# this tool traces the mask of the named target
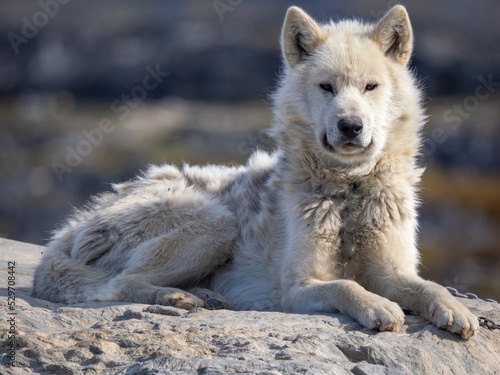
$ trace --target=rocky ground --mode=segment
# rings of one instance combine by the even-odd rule
[[[0,260],[2,277],[0,315],[0,374],[222,374],[235,373],[258,374],[432,374],[500,374],[500,331],[481,328],[478,335],[468,341],[436,328],[418,316],[407,316],[401,333],[378,333],[365,329],[348,317],[338,314],[323,314],[311,315],[253,312],[193,310],[188,312],[174,308],[124,303],[94,303],[66,306],[31,298],[29,294],[33,271],[40,259],[43,247],[1,239],[0,244]],[[500,321],[500,308],[498,304],[461,299],[476,314]],[[15,309],[9,311],[7,294],[8,262],[15,262]],[[9,330],[15,334],[17,343],[14,353],[16,367],[8,367],[10,352]],[[8,321],[15,316],[14,331]]]

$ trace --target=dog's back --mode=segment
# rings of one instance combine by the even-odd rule
[[[276,157],[259,152],[249,160],[247,167],[187,166],[180,170],[174,166],[151,167],[143,176],[121,184],[113,185],[113,191],[97,196],[84,210],[77,210],[65,224],[55,232],[47,247],[34,279],[33,296],[57,302],[73,303],[91,300],[112,301],[128,300],[134,302],[157,303],[155,288],[132,290],[140,285],[152,284],[158,287],[181,287],[190,288],[208,283],[207,276],[231,259],[236,238],[240,236],[247,237],[256,231],[257,222],[256,217],[265,203],[262,194],[274,168]],[[131,275],[139,279],[127,283]]]

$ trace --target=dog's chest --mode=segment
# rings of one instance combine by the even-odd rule
[[[377,198],[378,194],[373,187],[354,182],[344,190],[335,192],[335,194],[325,195],[320,199],[314,216],[314,231],[318,238],[318,246],[323,247],[323,252],[328,253],[328,266],[336,277],[357,279],[362,264],[367,261],[367,247],[376,246],[379,230],[372,215],[386,216],[383,203]]]

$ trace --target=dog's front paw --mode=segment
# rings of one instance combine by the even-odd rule
[[[181,290],[170,288],[164,288],[156,293],[156,299],[155,303],[160,305],[171,306],[187,310],[190,310],[196,307],[204,307],[204,301],[194,295],[190,293],[185,292]]]
[[[399,331],[404,323],[405,316],[399,305],[383,297],[382,297],[373,294],[360,310],[357,315],[357,320],[363,325],[368,328],[382,331],[399,332]]]
[[[451,297],[437,299],[430,304],[428,314],[432,323],[438,327],[446,329],[453,333],[459,334],[464,339],[468,339],[475,335],[479,328],[478,318],[473,314],[462,304]]]

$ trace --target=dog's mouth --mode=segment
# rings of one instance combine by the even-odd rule
[[[352,154],[356,154],[364,152],[370,149],[373,144],[373,140],[371,140],[369,145],[365,147],[360,144],[356,141],[350,140],[352,139],[347,139],[343,142],[333,145],[329,142],[326,132],[321,136],[321,143],[324,148],[328,151],[333,153]]]
[[[335,152],[335,149],[328,141],[326,132],[322,134],[321,141],[323,147],[330,152]]]

